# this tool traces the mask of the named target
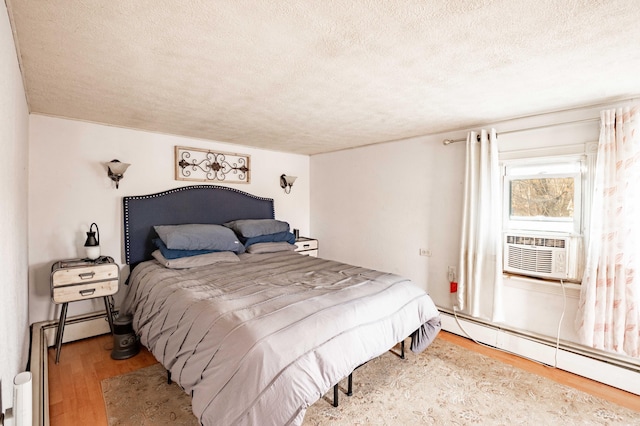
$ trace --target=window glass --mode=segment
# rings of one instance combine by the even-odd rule
[[[546,159],[531,159],[512,161],[505,165],[504,190],[505,210],[504,208],[505,230],[530,230],[544,232],[580,233],[582,221],[581,211],[582,201],[581,183],[582,179],[582,162],[580,157],[571,156],[562,158]]]
[[[574,204],[575,186],[573,177],[557,177],[555,178],[544,178],[514,179],[510,181],[510,217],[515,218],[522,218],[544,220],[572,219],[574,214]]]

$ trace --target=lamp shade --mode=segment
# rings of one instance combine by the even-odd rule
[[[297,178],[296,176],[288,176],[284,174],[283,173],[280,177],[280,185],[285,191],[285,193],[289,194],[291,190],[291,188],[293,184]]]
[[[116,188],[120,187],[119,186],[119,182],[123,177],[124,173],[131,164],[123,163],[116,159],[115,159],[107,163],[108,173],[109,178],[116,183]]]
[[[292,186],[297,178],[296,176],[291,176],[285,175],[284,178],[288,186]]]
[[[129,163],[124,163],[117,160],[113,160],[107,164],[111,172],[112,173],[116,175],[123,175],[124,173],[130,165]]]

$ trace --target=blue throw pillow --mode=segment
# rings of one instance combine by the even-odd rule
[[[164,243],[160,238],[153,239],[153,240],[154,245],[159,249],[165,259],[177,259],[177,258],[193,256],[203,254],[216,252],[212,250],[180,250],[168,249]]]
[[[288,232],[282,232],[254,237],[248,238],[239,237],[245,248],[257,243],[272,242],[287,242],[291,244],[295,244],[295,236],[293,233],[286,231]]]

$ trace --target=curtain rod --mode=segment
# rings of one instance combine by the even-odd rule
[[[579,120],[571,121],[564,122],[551,124],[538,126],[525,128],[515,130],[500,132],[497,134],[506,134],[515,133],[540,129],[553,127],[566,125],[585,122],[598,121],[600,120],[599,116],[598,118],[591,118]],[[466,141],[466,138],[462,139],[444,139],[443,142],[444,145],[448,145],[454,143],[462,142]]]

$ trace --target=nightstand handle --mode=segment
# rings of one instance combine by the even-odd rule
[[[303,248],[309,248],[310,246],[310,244],[305,244],[304,243]]]
[[[87,289],[83,290],[80,290],[79,292],[81,296],[87,296],[92,295],[95,291],[95,289]]]
[[[86,272],[88,273],[83,273],[79,274],[80,279],[84,280],[86,279],[90,279],[94,277],[95,273],[96,272]]]

